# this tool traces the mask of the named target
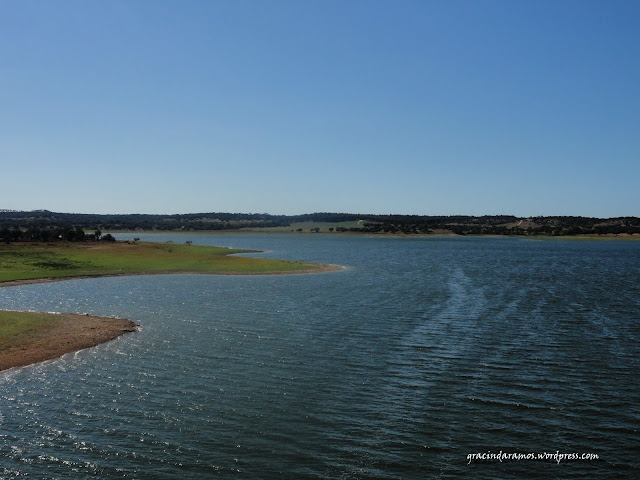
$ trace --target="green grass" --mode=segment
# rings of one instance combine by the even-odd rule
[[[301,262],[231,256],[234,253],[249,253],[254,251],[182,244],[141,242],[133,243],[118,242],[114,243],[96,242],[94,243],[38,244],[0,245],[0,282],[49,278],[61,278],[83,276],[152,273],[213,273],[260,274],[317,270],[321,270],[323,265]]]
[[[24,312],[0,311],[0,351],[6,350],[13,347],[21,345],[24,338],[36,333],[40,334],[56,325],[57,316],[52,314]]]

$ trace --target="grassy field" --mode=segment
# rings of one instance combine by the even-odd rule
[[[54,327],[59,319],[59,316],[43,313],[0,311],[0,352],[19,345],[23,343],[23,339],[37,333],[41,334]]]
[[[233,256],[229,254],[253,252],[246,250],[236,250],[218,247],[165,243],[138,242],[134,243],[118,242],[114,243],[100,242],[85,243],[45,244],[13,244],[0,246],[0,282],[54,278],[107,275],[151,273],[179,273],[260,274],[311,271],[322,271],[326,266],[311,263]]]

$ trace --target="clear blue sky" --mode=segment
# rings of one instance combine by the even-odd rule
[[[640,216],[640,1],[417,0],[168,1],[0,0],[0,208],[92,213],[178,213],[219,211],[285,214],[329,212],[418,214]]]

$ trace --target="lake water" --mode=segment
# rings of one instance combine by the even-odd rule
[[[168,479],[246,478],[251,479],[399,479],[518,478],[571,479],[640,478],[640,242],[590,241],[531,241],[503,238],[381,238],[315,235],[310,236],[246,235],[136,235],[144,238],[267,250],[262,256],[345,265],[344,271],[309,275],[251,276],[168,275],[89,279],[0,289],[0,308],[87,313],[128,318],[140,323],[142,330],[103,345],[45,363],[0,373],[0,478],[73,479],[89,478]],[[469,453],[596,453],[598,460],[474,461],[468,465]]]

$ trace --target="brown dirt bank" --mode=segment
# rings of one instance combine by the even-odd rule
[[[21,336],[17,345],[0,351],[0,371],[14,367],[18,367],[57,358],[65,354],[91,347],[114,339],[125,333],[136,331],[136,324],[126,319],[122,319],[74,314],[52,314],[51,324],[37,332]]]

